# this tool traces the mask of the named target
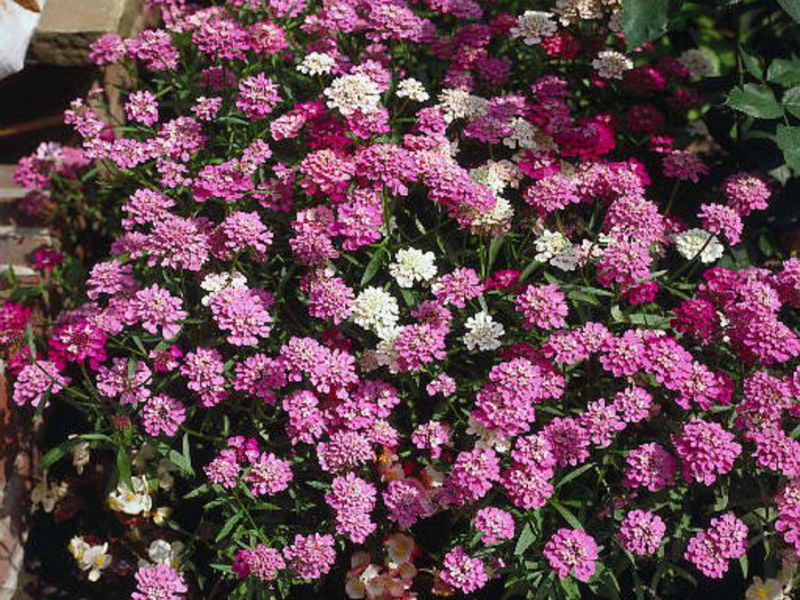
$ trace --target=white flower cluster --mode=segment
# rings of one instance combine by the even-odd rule
[[[564,271],[571,271],[577,268],[579,260],[578,253],[567,237],[559,232],[552,232],[548,230],[544,230],[540,236],[535,242],[537,253],[534,258],[540,262],[549,264]]]
[[[690,260],[699,255],[699,257],[702,263],[712,263],[719,259],[724,253],[724,247],[717,237],[709,232],[698,228],[693,228],[673,236],[677,251],[684,257]]]
[[[615,79],[620,80],[625,72],[633,68],[633,61],[620,52],[609,50],[599,52],[597,57],[592,62],[592,66],[597,72],[600,77],[606,79]]]
[[[447,88],[443,90],[438,97],[438,107],[443,112],[446,122],[451,122],[455,120],[466,118],[473,118],[485,114],[488,109],[488,100],[471,94],[463,90]]]
[[[372,331],[382,338],[392,334],[396,329],[399,316],[399,307],[397,301],[392,295],[380,288],[371,286],[364,289],[355,299],[353,303],[353,318],[354,322],[365,329]]]
[[[380,105],[380,91],[377,84],[369,77],[363,74],[352,74],[340,77],[334,80],[329,87],[325,89],[323,93],[328,98],[327,106],[332,109],[336,109],[343,115],[347,116],[356,112],[371,113],[379,109]]]
[[[399,84],[396,93],[399,98],[406,98],[418,102],[424,102],[428,100],[430,96],[421,82],[413,78],[405,78]]]
[[[315,76],[329,74],[333,69],[336,64],[335,59],[327,53],[311,52],[303,58],[303,60],[296,66],[297,71],[310,76]]]
[[[209,306],[210,302],[214,295],[225,289],[247,287],[247,281],[245,276],[238,272],[233,273],[211,273],[206,276],[199,286],[208,293],[201,300],[202,306]]]
[[[501,346],[500,338],[504,335],[505,331],[503,325],[497,322],[485,311],[481,311],[474,316],[467,319],[465,323],[465,327],[467,331],[463,338],[467,349],[471,351],[477,348],[481,351],[490,351],[495,350]]]
[[[682,53],[679,59],[680,63],[689,71],[691,77],[699,79],[708,77],[714,74],[715,70],[713,62],[710,59],[702,50],[696,49],[688,49]]]
[[[543,38],[547,37],[555,33],[557,29],[557,25],[553,18],[553,14],[548,12],[528,10],[517,18],[517,24],[509,30],[511,35],[516,38],[521,38],[526,45],[531,45],[540,44]]]
[[[431,252],[423,252],[414,248],[400,249],[396,255],[394,262],[389,265],[389,273],[401,288],[411,288],[418,281],[422,282],[430,280],[436,276],[437,272],[435,264],[435,255]]]

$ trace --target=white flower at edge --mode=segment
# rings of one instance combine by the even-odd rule
[[[398,251],[395,257],[395,261],[389,265],[389,273],[401,288],[411,288],[418,281],[428,281],[435,277],[437,272],[435,264],[435,255],[431,252],[423,252],[414,248],[406,248]]]
[[[702,263],[712,263],[721,257],[724,252],[724,248],[722,244],[716,236],[702,229],[694,228],[678,234],[674,238],[677,251],[684,257],[690,260],[694,258],[700,253],[700,259]]]
[[[395,330],[399,316],[399,307],[397,301],[392,295],[380,288],[370,286],[361,291],[353,303],[353,318],[354,322],[365,329],[372,331],[382,338]]]
[[[489,351],[497,349],[501,346],[500,338],[504,335],[505,331],[503,325],[497,322],[485,311],[481,311],[474,316],[467,319],[464,327],[468,330],[463,339],[468,350],[473,351],[476,347],[481,351]]]
[[[517,24],[510,29],[511,35],[515,38],[521,38],[526,45],[531,45],[540,44],[543,38],[547,37],[555,33],[557,29],[557,25],[553,19],[553,14],[549,12],[537,11],[528,10],[517,18]]]
[[[111,509],[115,511],[130,515],[136,515],[149,512],[152,507],[152,498],[149,492],[149,486],[146,477],[138,477],[134,476],[132,479],[133,490],[124,481],[120,481],[115,491],[111,492],[108,497],[108,504]]]
[[[332,109],[336,109],[343,115],[347,116],[357,112],[368,114],[374,112],[380,108],[380,91],[376,83],[365,74],[350,74],[335,79],[329,87],[325,89],[323,93],[327,98],[327,106]]]
[[[62,482],[55,484],[49,484],[47,477],[47,472],[45,472],[41,481],[36,484],[31,492],[31,512],[35,512],[40,504],[45,513],[49,513],[53,511],[58,501],[65,497],[68,491],[68,487],[66,483]]]
[[[327,74],[331,72],[336,64],[335,59],[327,53],[311,52],[296,66],[297,71],[310,76],[314,76]]]
[[[592,66],[597,72],[600,77],[606,79],[622,79],[623,73],[633,68],[633,62],[626,56],[620,52],[607,50],[600,52],[596,58],[592,62]]]
[[[83,571],[88,571],[88,579],[94,583],[100,578],[102,571],[110,566],[112,559],[111,555],[107,553],[108,547],[108,543],[93,546],[88,544],[80,537],[75,536],[68,545],[68,549],[75,559],[79,568]]]
[[[201,299],[201,304],[208,307],[214,295],[225,289],[247,287],[247,281],[245,276],[240,273],[236,272],[234,273],[211,273],[205,276],[200,285],[201,288],[209,293]]]
[[[405,98],[418,102],[424,102],[428,100],[430,96],[421,82],[413,78],[405,78],[399,84],[396,93],[398,97]]]
[[[91,458],[90,446],[88,442],[82,441],[84,442],[79,442],[72,446],[70,450],[72,457],[72,464],[78,475],[82,475],[84,471],[85,466],[90,462]],[[69,436],[71,439],[76,437],[74,434]]]
[[[745,600],[784,600],[784,588],[782,583],[776,579],[770,578],[763,580],[757,576],[753,578],[753,582],[747,589],[745,593]]]

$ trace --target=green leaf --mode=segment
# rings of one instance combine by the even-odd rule
[[[731,108],[757,118],[771,119],[780,118],[783,114],[783,109],[777,101],[773,92],[768,86],[756,84],[747,84],[733,88],[729,94],[725,104]]]
[[[777,58],[770,65],[767,72],[767,77],[768,81],[778,84],[784,87],[790,87],[800,84],[800,60],[794,60]]]
[[[555,508],[568,523],[572,527],[576,529],[584,529],[579,519],[573,515],[571,511],[557,501],[551,498],[548,503]]]
[[[626,39],[628,49],[632,50],[651,40],[655,39],[667,31],[669,19],[670,0],[623,0],[623,29]]]
[[[748,558],[746,553],[739,558],[739,563],[742,571],[743,577],[746,580],[748,576]]]
[[[777,0],[779,5],[782,7],[785,12],[787,12],[792,19],[797,22],[800,22],[800,0]]]
[[[367,265],[361,280],[360,285],[363,286],[369,282],[375,275],[382,265],[383,255],[385,251],[382,246],[375,251]]]
[[[117,469],[120,480],[125,483],[132,489],[131,467],[129,458],[126,450],[123,446],[119,446],[117,451],[116,462]]]
[[[214,541],[218,542],[226,537],[233,529],[239,522],[243,518],[243,513],[237,512],[232,515],[225,523],[216,536]]]
[[[578,468],[571,471],[557,483],[556,488],[559,488],[573,480],[577,478],[585,472],[590,469],[595,467],[595,463],[591,462],[585,464]]]
[[[530,523],[526,523],[518,538],[514,551],[514,556],[520,556],[535,542],[536,536],[533,531]]]
[[[777,129],[776,140],[778,145],[783,152],[785,161],[790,168],[796,173],[800,173],[800,127],[794,127],[779,125]]]
[[[784,92],[782,100],[782,104],[787,111],[794,116],[800,118],[800,85],[789,89]]]
[[[761,58],[756,55],[748,53],[744,48],[740,47],[739,52],[742,62],[749,73],[755,78],[760,79],[763,77],[763,64]]]

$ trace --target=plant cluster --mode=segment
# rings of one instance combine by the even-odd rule
[[[59,198],[54,183],[94,189],[111,243],[50,322],[33,322],[25,303],[7,302],[0,309],[0,342],[9,348],[14,402],[33,414],[69,411],[75,423],[43,458],[47,473],[34,492],[35,504],[75,531],[68,548],[81,575],[114,598],[178,600],[184,598],[344,597],[377,600],[444,596],[557,598],[686,597],[690,587],[758,567],[748,595],[775,600],[791,587],[800,549],[800,338],[800,259],[747,268],[730,259],[753,215],[769,208],[777,189],[766,176],[720,160],[702,119],[704,102],[699,83],[714,70],[704,51],[661,44],[625,45],[629,26],[619,0],[556,0],[532,9],[529,2],[460,0],[234,0],[203,7],[177,0],[152,0],[164,23],[127,40],[106,34],[91,46],[96,64],[120,63],[128,73],[121,124],[101,109],[101,91],[74,102],[65,116],[82,140],[78,148],[46,145],[20,163],[16,179],[34,192],[25,202],[31,213]]]

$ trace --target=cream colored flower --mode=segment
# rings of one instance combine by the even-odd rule
[[[430,96],[421,82],[413,78],[406,78],[399,82],[396,93],[398,97],[405,98],[418,102],[424,102],[428,100]]]
[[[437,273],[435,262],[435,255],[431,252],[423,252],[415,248],[405,248],[399,250],[395,257],[395,261],[389,265],[389,273],[401,288],[411,288],[416,281],[423,282],[428,281],[435,277]]]
[[[745,593],[745,600],[783,600],[785,596],[782,583],[776,579],[770,578],[763,580],[757,576],[753,578],[753,582],[747,589]]]
[[[621,53],[616,51],[607,50],[599,53],[597,57],[592,62],[592,66],[597,72],[600,77],[606,79],[614,79],[621,80],[625,72],[633,68],[633,63],[628,57]]]
[[[149,493],[149,486],[146,477],[132,477],[132,490],[124,481],[120,481],[115,491],[110,493],[108,499],[108,504],[111,509],[115,511],[130,515],[138,515],[144,513],[148,513],[152,507],[152,498]]]
[[[297,71],[310,76],[316,76],[330,73],[336,65],[335,59],[331,56],[325,53],[315,52],[311,52],[304,57],[300,64],[296,66]]]
[[[376,83],[365,74],[353,74],[336,78],[329,87],[325,89],[323,93],[327,98],[327,104],[329,108],[336,109],[343,115],[347,116],[356,112],[365,113],[372,113],[380,108],[380,91]]]
[[[548,12],[528,10],[517,18],[517,24],[510,29],[511,35],[515,38],[521,38],[526,45],[531,45],[540,44],[543,38],[548,37],[555,33],[557,29],[557,25],[553,18],[553,14]]]
[[[108,552],[108,543],[93,546],[85,542],[82,537],[77,536],[72,538],[68,546],[69,551],[75,559],[78,566],[82,571],[88,572],[88,579],[95,583],[100,577],[103,571],[111,565],[112,557]]]

